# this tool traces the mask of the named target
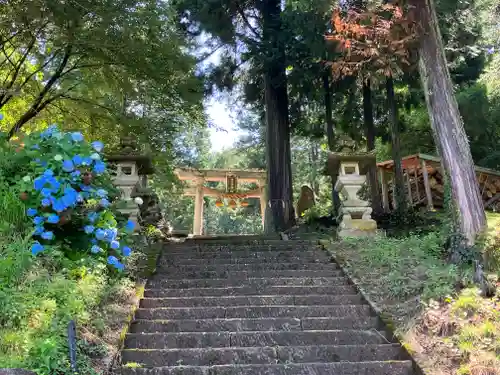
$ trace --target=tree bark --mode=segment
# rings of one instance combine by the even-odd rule
[[[419,55],[420,53],[419,69],[425,93],[426,101],[436,144],[442,159],[443,168],[449,177],[454,204],[459,214],[455,215],[457,222],[457,227],[470,245],[474,244],[477,235],[483,232],[487,225],[484,209],[479,190],[478,183],[467,137],[454,93],[451,79],[444,53],[444,49],[433,0],[410,0],[416,19],[420,24],[421,32]]]
[[[265,55],[263,63],[264,69],[263,73],[265,96],[266,125],[267,184],[270,215],[266,214],[265,232],[269,233],[281,231],[287,229],[295,224],[295,216],[293,202],[290,139],[286,70],[285,49],[279,35],[283,32],[281,21],[281,0],[263,0],[262,4],[263,26],[263,42],[265,46]]]
[[[373,109],[371,85],[370,80],[368,80],[363,83],[363,112],[365,129],[365,133],[367,145],[367,151],[373,151],[375,148],[375,136],[376,138],[373,114]],[[368,172],[368,177],[370,185],[372,207],[375,214],[380,214],[383,212],[380,192],[376,165],[373,165]]]
[[[392,147],[392,155],[394,163],[394,180],[393,193],[395,197],[396,209],[401,212],[405,212],[407,209],[407,202],[405,194],[405,185],[402,166],[400,141],[400,137],[398,113],[394,90],[394,85],[392,77],[388,77],[386,80],[386,90],[389,115],[389,119],[391,131]]]
[[[325,116],[327,139],[328,147],[331,152],[335,151],[335,135],[333,117],[332,94],[332,87],[330,81],[330,70],[326,69],[323,74],[324,105],[325,109]],[[336,216],[339,210],[341,203],[340,198],[338,193],[335,189],[336,180],[336,176],[332,176],[331,182],[332,202],[332,212],[333,216]]]

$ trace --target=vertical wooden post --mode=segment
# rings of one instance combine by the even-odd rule
[[[417,166],[414,170],[415,183],[417,199],[417,203],[421,202],[420,201],[419,185],[418,180],[418,168]]]
[[[203,214],[204,204],[203,179],[197,179],[196,192],[194,206],[194,211],[193,234],[195,235],[201,235],[203,232]]]
[[[407,188],[408,190],[408,202],[411,208],[413,205],[413,199],[412,195],[411,182],[410,173],[409,169],[406,169]]]
[[[390,210],[389,204],[388,189],[388,185],[387,176],[383,168],[379,168],[379,173],[382,191],[382,200],[384,212],[389,212]]]
[[[260,179],[259,184],[261,190],[260,197],[260,202],[261,214],[263,230],[265,227],[265,220],[267,204],[268,202],[266,188],[265,184],[265,180],[261,180]]]
[[[423,171],[424,183],[425,190],[427,201],[427,206],[429,210],[433,210],[434,209],[430,184],[429,182],[429,178],[427,168],[425,161],[426,160],[421,160],[421,166]]]
[[[393,209],[395,210],[397,209],[396,192],[396,188],[395,173],[393,173],[392,178],[393,191],[392,192],[392,199]]]

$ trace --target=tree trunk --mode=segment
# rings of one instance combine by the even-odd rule
[[[486,220],[468,140],[459,111],[445,57],[443,44],[435,10],[434,0],[410,0],[410,4],[414,6],[415,18],[420,24],[422,32],[419,51],[420,57],[419,68],[429,114],[436,144],[442,159],[443,168],[449,177],[454,204],[460,215],[455,215],[458,222],[456,223],[461,232],[467,239],[469,244],[473,244],[476,238],[487,226]]]
[[[265,232],[269,233],[285,230],[295,224],[295,216],[293,204],[290,139],[286,70],[285,50],[279,35],[283,32],[281,22],[281,0],[264,0],[262,4],[263,26],[263,43],[266,47],[263,73],[265,93],[266,127],[267,182],[270,215],[266,214]]]
[[[332,96],[331,92],[330,75],[330,70],[326,69],[323,74],[323,83],[324,97],[325,115],[326,129],[328,146],[330,151],[334,151],[335,145],[335,136],[333,119]]]
[[[329,149],[331,152],[335,151],[335,136],[333,119],[333,115],[332,98],[331,91],[332,87],[330,83],[330,69],[325,69],[323,76],[324,102],[325,110],[325,116],[327,139]],[[336,190],[335,192],[336,176],[332,176],[331,182],[332,200],[332,212],[334,217],[337,216],[341,203],[339,195]]]
[[[363,110],[365,130],[365,134],[367,142],[367,151],[371,151],[375,149],[375,136],[376,138],[373,114],[371,84],[369,80],[368,80],[363,83]],[[381,214],[383,210],[382,209],[381,194],[380,192],[376,165],[373,165],[368,172],[368,177],[370,185],[372,207],[375,214]]]
[[[388,77],[386,81],[386,90],[389,115],[389,119],[391,131],[392,147],[392,155],[394,163],[394,175],[393,194],[395,194],[396,209],[401,212],[405,212],[407,209],[407,202],[405,192],[405,185],[402,166],[401,156],[400,137],[399,126],[398,111],[394,91],[394,86],[392,77]]]

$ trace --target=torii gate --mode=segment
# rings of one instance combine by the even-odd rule
[[[195,196],[194,209],[193,235],[201,235],[203,231],[203,200],[204,196],[217,197],[225,196],[226,192],[204,186],[204,182],[223,182],[228,183],[228,178],[235,178],[236,182],[236,187],[238,182],[253,183],[257,183],[259,188],[249,191],[239,192],[236,194],[246,198],[259,198],[261,207],[262,223],[264,224],[267,200],[266,193],[266,171],[260,170],[215,169],[207,169],[179,168],[174,171],[181,181],[191,181],[190,185],[184,190],[184,196]]]

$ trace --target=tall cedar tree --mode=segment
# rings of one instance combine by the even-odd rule
[[[412,15],[419,25],[420,37],[419,42],[419,69],[423,86],[425,90],[426,101],[436,143],[441,156],[444,169],[449,178],[454,202],[458,211],[456,218],[458,228],[469,244],[473,244],[479,234],[483,232],[487,224],[484,210],[467,136],[454,93],[444,51],[442,39],[436,15],[435,4],[433,0],[409,0],[409,5],[413,7]]]
[[[193,33],[198,36],[205,32],[207,37],[217,40],[218,47],[227,52],[213,73],[223,79],[218,87],[231,90],[235,88],[234,79],[242,65],[249,71],[262,78],[258,83],[263,92],[266,126],[266,152],[268,201],[265,228],[267,232],[281,231],[294,225],[295,215],[292,200],[292,186],[289,113],[286,68],[286,41],[280,0],[239,1],[229,0],[208,1],[204,0],[174,0],[173,3],[179,12],[180,27],[188,33]],[[237,45],[247,53],[234,54]],[[246,100],[251,102],[248,91],[245,91]]]
[[[268,207],[273,215],[266,215],[265,231],[270,232],[284,230],[294,225],[295,217],[293,205],[290,140],[290,129],[289,122],[285,47],[280,39],[282,30],[281,13],[281,0],[264,0],[261,4],[261,11],[263,18],[263,24],[262,41],[265,47],[265,56],[263,72],[264,88],[265,92],[266,128],[267,180],[269,202]]]

